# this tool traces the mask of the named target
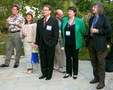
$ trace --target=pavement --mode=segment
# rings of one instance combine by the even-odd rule
[[[17,69],[13,68],[14,63],[14,59],[12,59],[9,67],[1,68],[0,69],[0,90],[97,90],[96,87],[98,84],[99,83],[93,84],[88,83],[93,79],[92,69],[90,61],[85,61],[79,60],[79,70],[78,77],[75,81],[72,77],[65,79],[62,77],[66,74],[65,73],[61,73],[55,70],[53,71],[53,75],[52,79],[48,81],[44,79],[41,80],[37,78],[42,75],[41,74],[40,68],[40,64],[35,64],[34,67],[34,72],[31,74],[29,74],[25,73],[26,68],[26,64],[25,59],[26,58],[22,57],[21,56],[20,65]],[[106,86],[101,90],[113,90],[113,72],[111,73],[106,73],[106,77],[105,84]],[[0,63],[1,65],[4,61],[4,56],[0,55]]]

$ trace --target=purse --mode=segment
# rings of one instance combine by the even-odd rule
[[[106,58],[105,63],[105,71],[108,72],[113,72],[113,60],[107,60]]]
[[[32,49],[31,62],[33,64],[35,64],[39,62],[39,59],[38,50],[35,48]]]

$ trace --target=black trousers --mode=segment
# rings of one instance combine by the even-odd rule
[[[55,46],[47,46],[43,41],[41,48],[39,49],[40,51],[41,67],[41,70],[43,75],[44,75],[48,78],[52,78],[52,74],[53,70],[54,62],[55,48]]]
[[[90,58],[93,69],[93,72],[94,78],[98,79],[100,82],[104,82],[105,80],[105,59],[104,61],[105,57],[105,52],[98,51],[98,53],[94,48],[93,43],[93,39],[91,39],[88,47],[89,53]]]
[[[73,75],[78,75],[78,55],[79,49],[76,50],[74,45],[69,45],[71,46],[65,46],[66,62],[66,73],[72,75],[72,69],[73,71]]]

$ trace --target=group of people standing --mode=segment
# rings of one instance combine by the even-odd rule
[[[6,56],[5,63],[0,65],[0,67],[9,67],[10,60],[15,46],[16,52],[14,68],[17,68],[19,65],[20,54],[22,46],[22,42],[21,39],[23,39],[25,54],[27,65],[27,73],[32,73],[33,71],[33,66],[31,63],[31,58],[32,48],[39,49],[40,55],[40,61],[42,74],[43,75],[38,78],[41,79],[50,80],[52,77],[53,70],[54,68],[54,64],[57,66],[59,71],[65,66],[64,63],[61,52],[61,48],[63,44],[64,47],[65,54],[66,60],[66,75],[62,78],[67,78],[73,75],[73,79],[77,79],[78,75],[78,67],[79,63],[78,58],[79,51],[82,46],[82,38],[86,31],[85,25],[82,19],[77,17],[76,18],[77,11],[75,7],[73,6],[68,7],[67,11],[68,15],[69,16],[65,17],[64,18],[62,10],[58,9],[55,14],[56,14],[56,17],[52,17],[51,14],[52,10],[50,6],[46,4],[43,8],[42,12],[44,16],[44,17],[38,20],[36,24],[34,21],[33,16],[31,13],[27,13],[25,17],[25,21],[24,19],[19,13],[19,6],[17,5],[13,5],[12,9],[12,13],[13,15],[9,17],[6,21],[6,27],[9,28],[9,36],[7,41],[6,50]],[[105,60],[104,62],[105,57],[105,53],[107,42],[105,37],[111,33],[111,26],[110,21],[108,17],[104,15],[104,10],[102,4],[98,2],[94,2],[93,4],[92,2],[92,13],[93,15],[89,21],[89,27],[88,36],[86,39],[86,45],[88,48],[91,62],[93,69],[94,80],[90,81],[91,84],[99,82],[97,89],[102,89],[105,85]]]

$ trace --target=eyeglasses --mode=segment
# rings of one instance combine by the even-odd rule
[[[41,10],[44,11],[49,11],[51,10],[45,9]]]

